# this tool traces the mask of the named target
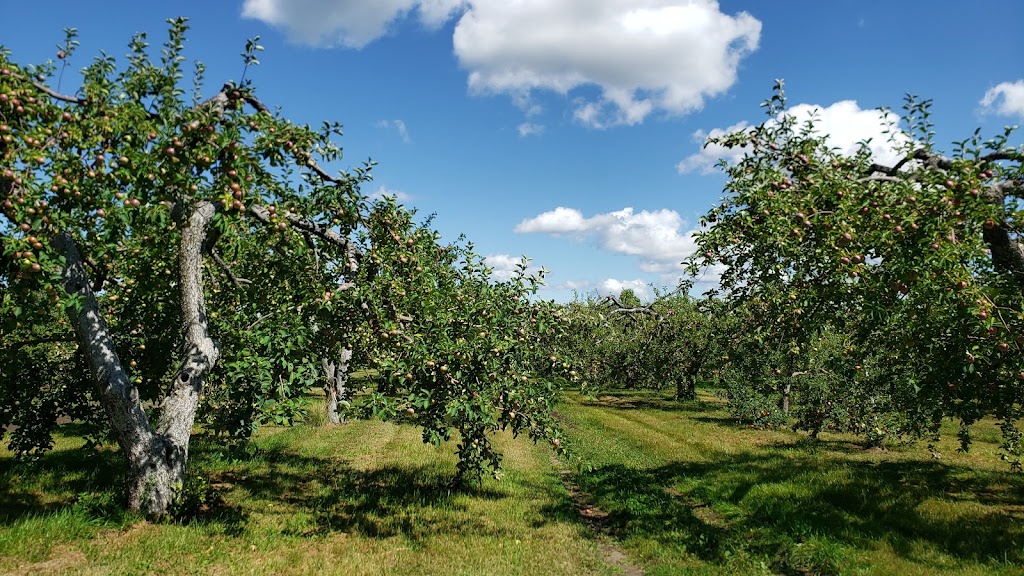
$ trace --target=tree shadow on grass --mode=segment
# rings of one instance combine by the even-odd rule
[[[798,546],[812,538],[855,548],[872,549],[880,542],[888,543],[899,557],[926,565],[935,561],[926,549],[931,548],[961,560],[983,563],[1024,563],[1024,483],[1018,474],[986,472],[932,462],[850,462],[780,453],[715,456],[710,463],[677,462],[649,469],[635,469],[620,465],[605,465],[576,478],[582,487],[608,514],[607,520],[614,535],[624,538],[648,539],[689,553],[709,562],[722,562],[739,549],[768,559],[781,572],[829,571],[828,567],[800,564]],[[967,499],[983,506],[956,506]]]
[[[261,451],[251,464],[216,473],[210,477],[216,483],[229,486],[255,508],[263,505],[264,513],[271,508],[282,515],[282,532],[290,535],[321,536],[336,532],[353,532],[372,537],[405,536],[415,540],[438,532],[474,534],[501,530],[472,516],[461,501],[463,497],[488,500],[506,498],[504,493],[488,487],[457,484],[453,475],[430,466],[385,466],[367,470],[357,469],[342,460],[306,456],[284,449]]]
[[[204,502],[172,522],[219,525],[225,535],[242,535],[253,513],[281,512],[281,531],[286,534],[318,536],[336,532],[354,532],[372,537],[406,536],[415,540],[436,532],[472,534],[504,534],[503,528],[469,513],[463,498],[494,500],[505,498],[507,494],[489,486],[457,484],[452,473],[430,466],[387,466],[362,471],[341,460],[304,456],[284,449],[264,450],[248,454],[237,451],[229,462],[223,463],[223,449],[201,440],[194,443],[190,473],[209,479]],[[87,515],[89,520],[108,525],[126,525],[137,519],[125,511],[123,487],[123,463],[119,453],[108,449],[98,453],[83,449],[57,449],[34,462],[17,462],[12,458],[0,458],[0,525],[10,525],[27,518],[46,516],[68,510]]]
[[[582,406],[595,408],[608,408],[618,410],[649,410],[667,412],[685,412],[690,414],[719,411],[722,406],[701,398],[690,400],[677,400],[659,391],[613,391],[599,393],[594,397],[582,400],[576,403]]]
[[[115,494],[116,487],[123,485],[123,464],[118,453],[108,450],[95,451],[83,448],[55,449],[34,460],[20,461],[11,456],[0,457],[0,525],[8,525],[24,517],[50,514],[74,505],[83,495],[102,493]]]

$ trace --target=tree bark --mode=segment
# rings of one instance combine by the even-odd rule
[[[784,416],[788,416],[790,409],[790,404],[791,382],[787,382],[783,388],[782,392],[782,396],[780,402],[780,407]]]
[[[68,294],[80,299],[80,305],[68,311],[79,341],[88,357],[99,399],[107,415],[127,463],[127,492],[129,509],[154,517],[164,515],[184,481],[189,441],[197,407],[205,379],[215,364],[219,354],[218,348],[208,334],[202,278],[202,254],[209,224],[214,214],[214,205],[201,201],[182,231],[179,258],[179,286],[186,355],[183,363],[160,406],[158,423],[155,431],[142,406],[138,390],[131,382],[119,359],[110,331],[101,314],[76,244],[69,235],[60,235],[54,241],[55,248],[65,257],[64,286]]]
[[[350,399],[350,391],[347,386],[349,374],[349,365],[352,355],[352,350],[344,347],[339,354],[336,362],[329,360],[326,356],[322,360],[326,381],[324,387],[327,400],[326,407],[328,422],[334,425],[345,423],[340,415],[339,408],[340,402]]]

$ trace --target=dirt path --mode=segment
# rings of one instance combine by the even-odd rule
[[[566,467],[562,461],[552,454],[551,460],[563,483],[576,505],[583,523],[598,536],[598,549],[602,557],[606,562],[623,570],[623,576],[644,576],[645,573],[641,567],[632,563],[627,555],[614,543],[611,526],[608,521],[608,514],[597,507],[592,503],[590,496],[583,491],[573,479],[572,472]]]

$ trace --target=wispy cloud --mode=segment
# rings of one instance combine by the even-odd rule
[[[409,144],[411,141],[405,122],[399,119],[392,120],[381,120],[375,125],[379,128],[390,129],[395,129],[398,133],[404,143]]]

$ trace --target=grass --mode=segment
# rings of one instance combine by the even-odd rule
[[[193,472],[208,481],[211,499],[191,520],[153,525],[122,511],[117,496],[120,462],[114,452],[86,453],[70,435],[60,437],[54,451],[33,465],[18,464],[0,450],[0,574],[302,574],[607,575],[623,573],[611,560],[617,547],[649,574],[1024,574],[1024,479],[995,458],[997,436],[984,425],[970,454],[957,454],[953,435],[942,444],[943,459],[934,461],[922,447],[866,451],[850,437],[823,434],[816,442],[794,432],[749,430],[732,424],[712,395],[681,404],[655,394],[636,393],[587,398],[571,395],[559,409],[574,450],[591,470],[571,475],[571,494],[547,448],[501,436],[497,441],[505,455],[505,478],[468,489],[453,489],[453,446],[425,446],[415,428],[364,420],[340,427],[304,426],[264,429],[246,452],[232,453],[199,436],[193,444]],[[589,510],[581,516],[575,497],[584,499]]]
[[[590,494],[626,551],[646,568],[648,574],[1024,574],[1024,479],[994,457],[997,440],[985,424],[970,454],[957,453],[951,429],[940,446],[944,458],[935,461],[923,447],[891,448],[882,452],[865,450],[850,437],[824,434],[816,441],[794,432],[749,430],[732,424],[714,397],[704,393],[699,401],[678,404],[656,394],[614,394],[591,400],[577,397],[562,408],[563,417],[580,457],[593,468],[576,478],[582,489]]]
[[[478,575],[483,574],[614,574],[601,560],[595,542],[575,517],[576,510],[553,468],[549,453],[528,443],[500,437],[508,472],[502,481],[487,480],[479,488],[451,489],[455,462],[450,445],[437,449],[423,444],[417,429],[363,420],[343,427],[267,429],[256,439],[254,453],[235,461],[202,440],[195,445],[193,466],[222,494],[224,502],[187,523],[152,524],[119,512],[109,490],[118,464],[111,453],[97,459],[86,458],[66,439],[40,463],[26,469],[0,456],[0,574],[420,574]]]

